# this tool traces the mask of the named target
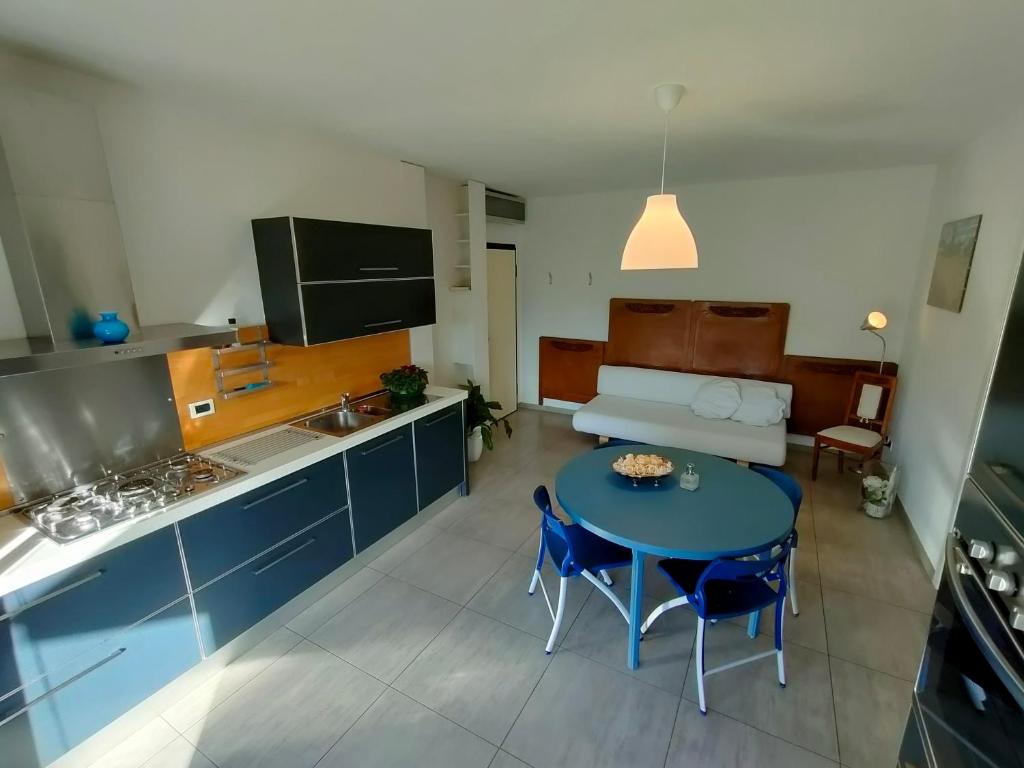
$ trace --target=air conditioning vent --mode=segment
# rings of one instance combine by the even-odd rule
[[[523,223],[526,218],[526,202],[524,198],[488,188],[485,197],[485,212],[488,217]]]

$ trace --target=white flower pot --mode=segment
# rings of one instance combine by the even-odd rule
[[[891,510],[891,506],[888,504],[876,504],[865,501],[864,504],[864,510],[867,515],[876,518],[883,518],[888,516]]]
[[[467,457],[469,462],[475,462],[479,460],[482,454],[484,446],[482,435],[482,427],[476,426],[467,438]]]

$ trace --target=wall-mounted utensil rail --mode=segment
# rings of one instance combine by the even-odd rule
[[[228,399],[261,391],[273,385],[269,375],[271,364],[267,359],[266,350],[267,341],[260,340],[255,342],[212,349],[213,363],[217,390],[222,399]],[[224,367],[222,355],[253,350],[258,350],[259,362],[242,366],[230,367]],[[225,378],[249,374],[262,372],[262,379],[258,382],[252,382],[244,386],[235,388],[229,388],[225,386]]]

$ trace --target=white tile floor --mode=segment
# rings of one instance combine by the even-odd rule
[[[782,690],[775,682],[773,658],[708,678],[709,716],[697,713],[692,658],[694,619],[684,609],[667,614],[644,643],[641,668],[630,674],[625,667],[625,626],[608,602],[583,581],[573,584],[558,650],[549,658],[542,649],[551,624],[541,596],[526,596],[540,518],[530,496],[538,482],[553,486],[553,475],[565,458],[593,447],[590,439],[572,432],[567,416],[524,411],[513,416],[517,432],[472,469],[473,491],[392,545],[358,557],[363,567],[321,600],[163,713],[98,762],[95,768],[302,768],[369,767],[568,768],[575,766],[776,766],[872,768],[894,764],[933,596],[901,519],[871,520],[856,511],[857,475],[836,476],[833,462],[824,462],[817,484],[809,483],[809,455],[794,449],[788,467],[805,487],[798,561],[801,615],[786,619],[788,687]],[[709,664],[744,655],[771,642],[766,635],[751,641],[738,622],[722,622],[708,632]],[[645,588],[651,605],[673,593],[651,567]],[[628,582],[623,573],[614,587],[625,595]]]

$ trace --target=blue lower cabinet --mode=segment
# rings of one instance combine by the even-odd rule
[[[186,594],[184,573],[173,527],[168,527],[103,553],[87,561],[0,598],[0,696],[45,675],[51,675],[67,662]]]
[[[209,654],[233,639],[353,557],[347,509],[313,527],[280,544],[275,548],[199,590],[194,596],[200,632],[205,652]]]
[[[356,551],[361,551],[418,513],[412,426],[406,425],[360,445],[346,452],[346,456]]]
[[[194,590],[306,527],[347,505],[343,457],[339,455],[312,465],[196,515],[182,520],[179,524],[185,558]]]
[[[417,420],[414,424],[417,478],[419,493],[419,509],[421,510],[462,483],[465,478],[465,434],[463,419],[462,403],[459,403]]]
[[[195,665],[201,658],[189,601],[184,598],[145,621],[77,656],[47,677],[0,701],[0,765],[21,768],[34,768],[48,764]]]

